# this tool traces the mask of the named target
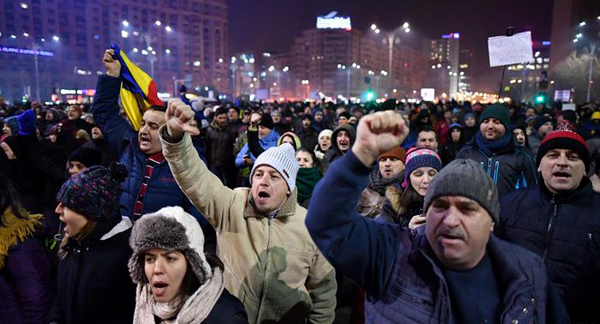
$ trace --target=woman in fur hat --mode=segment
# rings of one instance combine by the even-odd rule
[[[120,215],[119,200],[121,194],[120,183],[128,176],[125,167],[119,164],[112,164],[109,168],[94,166],[70,178],[62,186],[57,196],[58,205],[55,212],[60,215],[60,220],[65,224],[64,235],[59,252],[57,295],[50,313],[49,322],[61,324],[80,323],[104,323],[123,324],[132,322],[135,300],[135,289],[128,272],[127,265],[131,252],[128,243],[132,225],[129,219]]]
[[[437,174],[442,167],[442,163],[438,154],[431,150],[427,149],[411,149],[406,157],[406,166],[404,172],[404,180],[401,185],[403,191],[396,186],[389,186],[386,192],[386,200],[378,218],[379,221],[397,224],[403,227],[408,227],[412,229],[425,223],[425,218],[423,215],[423,200],[431,181]]]
[[[205,255],[203,251],[204,236],[200,226],[194,217],[187,213],[180,207],[165,207],[155,213],[146,215],[136,222],[132,232],[130,243],[133,253],[129,261],[130,276],[137,285],[136,302],[134,324],[159,323],[165,324],[230,323],[247,323],[246,312],[241,302],[224,288],[223,263],[215,256]]]

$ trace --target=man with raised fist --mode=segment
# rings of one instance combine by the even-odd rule
[[[543,264],[538,256],[519,247],[491,236],[494,222],[498,222],[499,212],[498,191],[492,180],[475,161],[460,159],[450,163],[434,178],[424,199],[425,225],[411,231],[392,224],[384,224],[360,216],[357,212],[357,202],[361,192],[368,183],[371,166],[380,154],[400,145],[407,135],[408,130],[401,116],[389,110],[363,117],[358,125],[356,142],[350,151],[331,165],[326,175],[315,189],[306,221],[307,227],[319,249],[337,270],[350,278],[370,295],[365,305],[366,321],[372,323],[569,323],[568,315],[556,292],[549,285]]]
[[[194,116],[192,108],[177,100],[169,103],[166,113],[166,127],[161,128],[160,133],[164,154],[179,185],[193,203],[205,216],[217,232],[218,253],[225,266],[225,286],[230,292],[241,300],[247,310],[249,323],[332,323],[334,318],[336,286],[335,273],[332,267],[323,257],[313,242],[304,224],[306,210],[297,204],[296,178],[299,167],[293,147],[289,144],[269,148],[255,160],[250,175],[251,188],[237,188],[233,190],[225,186],[206,166],[193,148],[190,134],[194,135],[198,130],[189,124]]]

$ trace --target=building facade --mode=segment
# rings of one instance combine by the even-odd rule
[[[112,44],[117,44],[131,60],[153,77],[157,83],[159,92],[174,93],[176,87],[182,83],[189,87],[209,86],[220,92],[227,92],[231,90],[228,56],[228,9],[226,0],[175,0],[167,2],[155,0],[134,0],[125,2],[113,0],[93,1],[59,0],[26,0],[20,1],[0,0],[0,48],[6,49],[0,52],[0,89],[2,95],[14,101],[28,95],[34,99],[50,100],[52,94],[62,89],[78,90],[95,88],[96,78],[104,70],[101,61],[104,50]]]

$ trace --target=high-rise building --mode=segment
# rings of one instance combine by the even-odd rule
[[[471,83],[473,70],[472,64],[473,54],[472,49],[470,44],[465,42],[461,42],[460,46],[459,63],[459,78],[458,91],[464,93],[472,91]]]
[[[184,83],[189,87],[208,86],[220,92],[228,92],[231,88],[228,55],[228,9],[226,0],[181,0],[177,1],[137,0],[124,2],[115,0],[89,1],[65,0],[31,1],[0,0],[0,90],[2,95],[12,99],[19,99],[28,92],[35,100],[38,92],[41,100],[48,101],[53,90],[63,89],[74,90],[95,88],[97,74],[103,73],[102,58],[103,52],[114,42],[137,64],[156,80],[159,92],[174,92],[178,84]]]
[[[432,68],[428,70],[428,83],[436,89],[436,93],[443,97],[443,93],[449,98],[453,97],[459,89],[460,57],[460,37],[459,33],[451,33],[443,36],[439,39],[435,39],[430,42],[430,51],[429,64]]]
[[[511,65],[506,68],[506,74],[504,84],[503,94],[507,95],[515,100],[520,101],[532,102],[539,92],[545,92],[548,88],[548,72],[551,60],[550,58],[551,48],[549,41],[534,41],[532,47],[534,55],[534,62],[527,64],[517,64]]]

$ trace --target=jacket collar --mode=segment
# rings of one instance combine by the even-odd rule
[[[297,201],[297,188],[288,197],[280,209],[276,213],[273,217],[281,220],[285,221],[286,218],[294,215],[296,211]],[[247,191],[247,202],[244,211],[244,218],[255,217],[253,218],[269,217],[269,215],[265,215],[260,213],[256,210],[255,204],[253,200],[251,191],[249,188]]]
[[[579,185],[576,189],[556,194],[553,193],[548,189],[543,180],[539,181],[540,191],[546,197],[553,200],[558,203],[565,203],[574,204],[580,206],[588,206],[593,200],[592,196],[594,191],[591,182],[588,177],[584,175]]]

